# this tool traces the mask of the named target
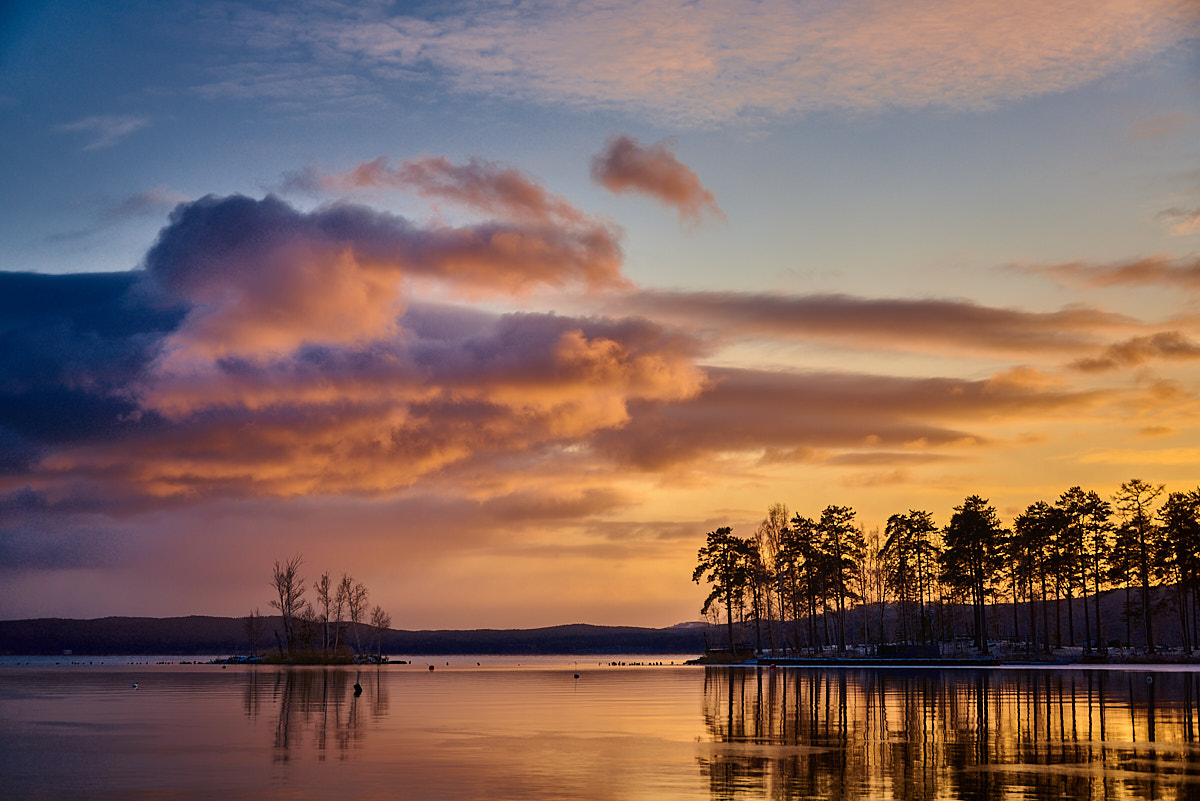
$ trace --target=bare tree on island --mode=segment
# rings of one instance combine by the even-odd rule
[[[250,657],[257,657],[259,652],[259,646],[263,628],[263,618],[257,607],[244,619],[245,629],[250,645]]]
[[[349,588],[352,584],[348,576],[343,574],[334,592],[334,596],[332,605],[334,616],[334,650],[336,651],[340,645],[347,602],[347,595]]]
[[[383,610],[380,605],[375,605],[371,612],[370,624],[374,627],[376,636],[376,657],[378,662],[382,663],[382,649],[381,643],[383,631],[391,627],[391,618],[389,614]]]
[[[297,555],[282,565],[278,560],[275,561],[272,582],[278,597],[270,601],[270,606],[280,611],[283,621],[288,655],[292,653],[296,637],[296,618],[303,611],[305,604],[303,597],[305,592],[304,579],[298,574],[302,561],[302,555]]]
[[[356,652],[361,653],[361,644],[359,633],[358,624],[365,621],[368,592],[364,584],[354,581],[352,577],[347,574],[343,574],[337,589],[336,604],[340,610],[342,604],[344,604],[348,613],[354,631],[356,643]]]
[[[314,588],[317,598],[317,602],[321,611],[321,620],[323,624],[323,634],[322,647],[323,651],[329,651],[329,634],[330,612],[333,600],[333,588],[329,572],[325,571],[314,583]]]

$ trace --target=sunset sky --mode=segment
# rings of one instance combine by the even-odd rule
[[[750,536],[772,502],[814,517],[828,504],[852,505],[867,530],[910,508],[930,510],[940,526],[968,494],[987,496],[1004,520],[1077,484],[1107,495],[1134,476],[1181,491],[1200,486],[1200,6],[1193,0],[700,0],[300,2],[14,2],[0,9],[0,618],[266,613],[272,561],[303,553],[305,575],[352,573],[402,628],[526,627],[576,622],[661,626],[698,618],[705,591],[689,581],[697,549],[715,526]]]

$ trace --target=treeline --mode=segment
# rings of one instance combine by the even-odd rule
[[[1165,614],[1177,614],[1184,652],[1191,654],[1198,639],[1200,560],[1200,490],[1165,494],[1165,487],[1134,479],[1124,483],[1109,499],[1074,486],[1054,500],[1033,502],[1006,527],[987,500],[974,494],[955,507],[947,523],[939,528],[930,512],[916,509],[891,515],[884,530],[863,531],[851,507],[828,505],[817,519],[790,513],[785,504],[772,505],[752,537],[737,537],[728,526],[708,533],[692,578],[712,585],[701,614],[724,617],[731,652],[739,648],[733,622],[754,626],[755,648],[781,652],[894,644],[932,647],[955,638],[962,630],[958,610],[970,609],[966,628],[980,654],[989,653],[989,637],[1007,632],[1031,653],[1081,643],[1085,652],[1105,653],[1113,634],[1102,614],[1101,598],[1115,591],[1124,591],[1124,644],[1133,642],[1135,624],[1148,652],[1155,653],[1155,621]],[[1011,610],[1012,621],[999,621],[994,613],[1001,604]]]
[[[276,595],[268,603],[281,614],[283,635],[275,632],[279,654],[289,661],[349,661],[363,652],[359,624],[369,625],[374,638],[376,660],[382,660],[382,633],[391,626],[391,616],[377,604],[367,613],[369,592],[363,584],[344,572],[339,580],[334,581],[327,570],[312,583],[316,605],[304,599],[308,587],[300,572],[302,557],[298,555],[282,563],[275,560],[271,583]],[[263,623],[262,616],[256,608],[246,619],[245,625],[253,656],[260,652]],[[354,637],[354,651],[350,651],[348,626]]]

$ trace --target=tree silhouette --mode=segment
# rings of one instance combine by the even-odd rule
[[[1101,601],[1113,588],[1124,587],[1127,644],[1137,615],[1141,617],[1148,651],[1156,648],[1153,615],[1170,603],[1177,607],[1185,651],[1195,651],[1200,640],[1200,490],[1171,493],[1157,512],[1154,503],[1165,488],[1136,479],[1122,484],[1110,503],[1094,491],[1072,486],[1052,502],[1036,500],[1014,519],[1011,533],[1003,528],[995,509],[980,495],[970,495],[954,511],[940,538],[931,514],[919,509],[889,516],[884,535],[874,528],[869,551],[852,507],[829,505],[816,520],[798,513],[786,520],[787,506],[773,503],[751,539],[734,538],[728,526],[710,533],[692,578],[698,583],[707,570],[713,587],[702,611],[718,618],[723,604],[731,648],[734,644],[733,616],[745,617],[747,602],[752,607],[760,651],[764,618],[769,649],[847,647],[856,633],[864,643],[888,640],[887,620],[896,621],[891,638],[928,643],[956,636],[958,610],[970,606],[974,644],[983,655],[989,653],[989,605],[1011,592],[1013,637],[1025,637],[1028,650],[1050,652],[1065,645],[1077,646],[1077,598],[1081,601],[1083,649],[1106,653],[1108,639]],[[1114,503],[1123,520],[1119,527],[1113,525]],[[878,617],[868,627],[868,612]]]
[[[1142,613],[1148,654],[1155,652],[1152,623],[1152,613],[1150,601],[1150,586],[1153,555],[1155,548],[1154,538],[1157,530],[1153,522],[1153,501],[1164,491],[1164,485],[1152,485],[1139,479],[1133,479],[1122,484],[1113,498],[1115,506],[1124,519],[1134,537],[1136,566],[1141,589]]]
[[[1124,605],[1125,637],[1124,641],[1127,646],[1132,642],[1132,627],[1135,608],[1132,599],[1132,588],[1138,576],[1138,560],[1136,552],[1138,548],[1138,536],[1132,524],[1128,520],[1115,527],[1109,555],[1107,561],[1106,577],[1108,581],[1123,588],[1125,598]]]
[[[715,602],[722,603],[726,609],[727,628],[731,655],[736,652],[733,628],[733,608],[736,603],[740,609],[743,595],[753,578],[753,562],[756,552],[753,542],[734,536],[730,527],[725,526],[708,533],[706,544],[699,549],[692,580],[698,584],[702,579],[711,584],[712,588],[701,609],[701,614],[706,614]]]
[[[280,611],[284,626],[287,652],[291,655],[296,639],[296,620],[305,607],[304,596],[305,590],[304,579],[298,574],[303,558],[298,555],[282,564],[276,559],[272,579],[272,583],[278,598],[270,600],[270,606]]]
[[[1178,609],[1181,625],[1183,646],[1186,653],[1191,655],[1193,648],[1193,638],[1189,628],[1189,605],[1191,608],[1191,628],[1195,628],[1196,587],[1200,566],[1200,490],[1189,492],[1171,492],[1159,511],[1163,533],[1162,549],[1160,561],[1169,578],[1176,584]],[[1189,593],[1193,601],[1189,604]]]
[[[933,641],[932,622],[929,618],[927,604],[939,550],[933,538],[937,530],[930,513],[922,510],[911,510],[906,514],[893,514],[888,520],[885,531],[887,538],[881,549],[880,555],[885,570],[884,579],[887,587],[895,593],[900,610],[899,617],[901,640],[919,639],[923,644]]]
[[[815,628],[817,608],[817,598],[826,590],[822,583],[825,573],[821,562],[823,557],[818,540],[817,523],[810,518],[797,514],[791,519],[783,549],[785,561],[792,567],[793,620],[800,621],[799,597],[802,592],[806,601],[805,613],[808,623],[808,644],[810,648],[819,646]]]
[[[800,599],[804,583],[802,575],[804,559],[800,536],[793,524],[780,530],[780,538],[774,561],[775,580],[781,600],[780,607],[781,618],[788,619],[789,611],[792,624],[792,638],[794,646],[799,647],[800,638],[799,627],[801,604]]]
[[[1086,493],[1082,509],[1085,551],[1092,572],[1093,582],[1093,611],[1095,619],[1095,637],[1101,653],[1107,653],[1107,641],[1100,610],[1100,601],[1102,590],[1101,580],[1111,547],[1110,535],[1113,531],[1111,505],[1093,490]]]
[[[768,646],[772,652],[776,647],[774,622],[777,614],[782,619],[784,615],[784,584],[780,579],[779,566],[776,559],[788,525],[789,512],[787,505],[776,503],[769,507],[767,514],[761,522],[755,534],[756,545],[758,549],[760,570],[757,580],[764,585],[762,593],[765,601],[767,624]]]
[[[322,651],[329,651],[329,632],[330,612],[333,600],[334,591],[329,572],[326,571],[315,581],[313,587],[316,594],[318,607],[321,611],[320,618],[323,624],[323,632]]]
[[[817,525],[823,558],[821,562],[825,574],[823,584],[833,591],[836,606],[838,650],[844,652],[846,648],[846,598],[858,599],[858,594],[852,590],[853,579],[865,551],[865,542],[862,532],[854,524],[855,511],[850,507],[830,505],[825,508]]]
[[[344,574],[338,591],[344,594],[346,607],[355,636],[355,649],[356,653],[362,653],[358,624],[364,621],[368,596],[367,588],[360,582],[356,582],[349,576]]]
[[[961,506],[956,507],[944,534],[944,549],[940,560],[943,582],[952,588],[970,597],[973,612],[975,646],[984,654],[988,653],[986,618],[986,600],[990,581],[996,569],[1001,551],[1003,531],[994,508],[981,496],[973,495],[965,499]]]
[[[382,651],[381,642],[383,632],[391,626],[391,618],[389,614],[383,610],[381,606],[375,605],[371,612],[371,618],[370,623],[374,627],[376,636],[376,656],[378,661],[382,663]]]
[[[1090,621],[1088,611],[1086,539],[1086,497],[1081,488],[1076,486],[1063,493],[1054,504],[1062,516],[1060,566],[1066,575],[1069,589],[1078,582],[1082,592],[1084,633],[1084,651],[1088,653],[1091,649]],[[1071,626],[1071,643],[1074,644],[1073,619],[1073,593],[1068,589]]]
[[[1042,649],[1046,654],[1052,651],[1049,633],[1049,613],[1047,599],[1047,579],[1051,565],[1055,536],[1058,529],[1061,512],[1042,500],[1031,505],[1015,519],[1010,540],[1009,554],[1018,569],[1018,575],[1023,579],[1029,606],[1029,622],[1028,643],[1030,652],[1037,650],[1038,638],[1037,616],[1034,606],[1035,596],[1039,597],[1042,620],[1041,637]]]

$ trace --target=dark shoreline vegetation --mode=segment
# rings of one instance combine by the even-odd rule
[[[426,655],[619,655],[670,654],[692,657],[708,652],[698,663],[719,664],[733,662],[727,650],[708,646],[720,643],[725,634],[724,627],[697,623],[664,628],[616,627],[579,624],[529,629],[432,630],[420,631],[389,630],[381,633],[384,653],[399,657]],[[0,621],[0,656],[200,656],[252,658],[246,640],[244,618],[192,616],[168,618],[109,617],[89,620],[54,618]],[[991,660],[972,659],[965,647],[945,650],[937,660],[924,659],[911,651],[883,657],[858,648],[841,655],[835,650],[794,653],[788,658],[754,654],[753,649],[737,653],[737,661],[784,665],[846,665],[1027,664],[1031,665],[1076,664],[1166,664],[1191,662],[1179,649],[1161,649],[1152,657],[1139,648],[1113,649],[1104,657],[1082,655],[1081,649],[1057,649],[1050,655],[1026,656],[1006,641],[993,641]],[[275,664],[354,664],[354,654],[345,652],[330,659],[318,654],[298,654],[290,661],[277,656],[258,661]],[[262,617],[263,628],[270,633],[283,630],[280,616]],[[1120,597],[1111,598],[1114,610]]]
[[[1159,504],[1166,487],[1135,479],[1121,484],[1110,500],[1075,486],[1052,502],[1031,503],[1006,529],[986,498],[969,495],[940,529],[925,509],[891,515],[884,530],[863,531],[851,507],[830,505],[816,519],[790,513],[784,504],[772,505],[752,537],[738,537],[726,526],[710,532],[698,553],[692,580],[712,588],[701,609],[715,627],[724,619],[724,638],[705,652],[711,662],[914,661],[920,663],[1063,662],[1101,663],[1127,660],[1131,653],[1144,662],[1190,662],[1200,635],[1200,490],[1171,493]]]

